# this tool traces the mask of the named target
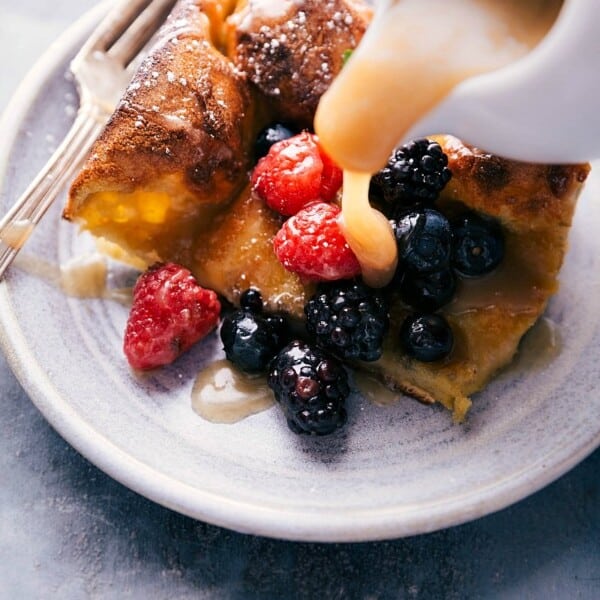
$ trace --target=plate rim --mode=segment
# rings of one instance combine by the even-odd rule
[[[288,540],[318,542],[359,542],[389,539],[421,534],[457,525],[493,513],[521,500],[557,479],[584,459],[600,445],[600,433],[566,452],[555,462],[548,461],[559,449],[542,457],[533,468],[453,498],[407,508],[402,506],[375,510],[347,510],[341,515],[328,514],[325,521],[318,511],[307,509],[303,511],[261,506],[255,503],[237,500],[188,485],[157,470],[132,457],[107,439],[74,411],[54,387],[51,380],[34,357],[13,310],[9,284],[2,280],[0,287],[0,345],[10,367],[31,400],[51,426],[84,457],[108,475],[128,488],[161,505],[191,517],[240,532]],[[93,8],[77,20],[53,43],[31,69],[13,95],[0,120],[0,136],[6,142],[0,149],[0,182],[9,167],[20,127],[47,76],[71,53],[86,31],[90,30],[109,6],[108,0]]]

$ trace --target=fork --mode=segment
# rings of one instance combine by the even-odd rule
[[[94,31],[71,62],[70,68],[74,77],[80,100],[80,106],[74,123],[63,141],[27,189],[0,221],[0,280],[41,219],[63,188],[73,177],[86,157],[93,143],[102,131],[132,76],[137,63],[136,59],[168,15],[177,0],[119,0]]]

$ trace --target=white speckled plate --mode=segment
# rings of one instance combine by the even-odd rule
[[[46,281],[13,267],[0,287],[0,335],[5,353],[21,382],[48,421],[81,453],[122,483],[157,502],[194,517],[245,532],[298,540],[352,541],[390,538],[427,532],[482,516],[523,498],[560,476],[597,447],[600,441],[600,310],[600,210],[598,176],[593,175],[581,200],[571,236],[571,249],[562,273],[562,288],[549,307],[548,317],[556,323],[561,341],[560,353],[533,361],[534,350],[525,348],[522,359],[476,397],[467,425],[456,427],[443,409],[426,407],[407,399],[392,407],[380,408],[356,396],[349,401],[349,422],[344,432],[326,439],[309,439],[292,435],[276,407],[233,425],[215,425],[198,418],[191,409],[190,392],[196,372],[222,351],[215,334],[171,367],[140,379],[131,374],[121,354],[121,337],[128,309],[112,301],[69,299]],[[52,47],[22,87],[6,113],[1,128],[2,211],[22,191],[71,123],[76,100],[73,84],[65,77],[68,61],[98,14],[92,13]],[[60,206],[55,206],[23,251],[58,265],[91,245],[59,218]]]

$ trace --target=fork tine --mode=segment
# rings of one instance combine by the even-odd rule
[[[144,47],[155,33],[159,25],[163,23],[177,0],[152,0],[148,5],[109,48],[107,54],[118,61],[124,66],[128,66]]]
[[[70,64],[80,95],[80,108],[76,119],[68,135],[26,191],[19,198],[0,222],[0,280],[20,249],[61,190],[71,178],[102,129],[129,77],[134,58],[154,34],[177,0],[120,0],[95,30]]]
[[[105,52],[127,29],[136,18],[153,0],[119,0],[103,19],[82,47],[80,54],[84,54],[87,52],[98,51]]]

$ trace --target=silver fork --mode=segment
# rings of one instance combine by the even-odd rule
[[[136,58],[166,18],[177,0],[119,0],[86,42],[71,63],[71,70],[74,76],[80,99],[80,107],[73,125],[64,140],[24,193],[0,221],[0,280],[41,219],[65,185],[72,179],[87,155],[91,146],[104,127],[132,76]]]

